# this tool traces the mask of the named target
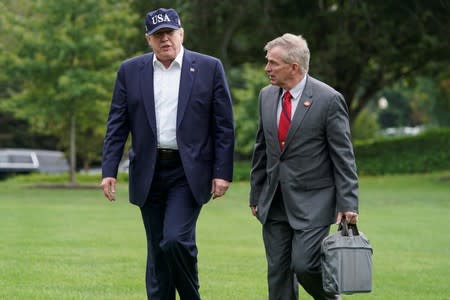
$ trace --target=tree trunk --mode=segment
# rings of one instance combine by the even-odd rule
[[[76,185],[76,118],[74,114],[71,114],[70,125],[70,147],[69,145],[70,151],[70,184],[72,185]]]

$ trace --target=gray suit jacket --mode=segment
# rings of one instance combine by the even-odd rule
[[[343,96],[328,85],[307,75],[306,85],[292,120],[283,152],[279,145],[277,131],[277,107],[281,92],[281,88],[271,85],[262,89],[259,96],[259,106],[260,120],[254,149],[251,176],[250,205],[256,205],[258,209],[257,217],[264,225],[278,185],[280,186],[289,222],[294,229],[302,229],[328,225],[335,222],[336,212],[358,211],[358,181],[348,118],[348,110]]]

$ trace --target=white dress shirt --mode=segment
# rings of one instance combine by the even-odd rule
[[[292,104],[291,109],[291,120],[292,120],[298,105],[305,86],[307,74],[305,74],[304,78],[295,86],[290,90],[288,91],[290,92],[292,96],[291,103]],[[277,124],[279,124],[280,115],[282,110],[282,100],[286,90],[283,89],[283,92],[280,97],[279,100],[277,112]]]
[[[181,72],[184,49],[183,46],[175,59],[167,69],[161,62],[157,60],[156,55],[155,54],[153,59],[154,75],[154,91],[155,107],[158,147],[159,148],[163,148],[178,149],[176,138],[176,126],[179,91]]]

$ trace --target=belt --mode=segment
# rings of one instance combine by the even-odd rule
[[[157,152],[158,154],[158,159],[165,160],[179,159],[179,151],[174,149],[162,148],[158,148]]]

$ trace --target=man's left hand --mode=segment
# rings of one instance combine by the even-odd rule
[[[227,190],[230,184],[230,182],[223,179],[214,178],[212,182],[212,187],[211,192],[213,199],[223,196]]]

